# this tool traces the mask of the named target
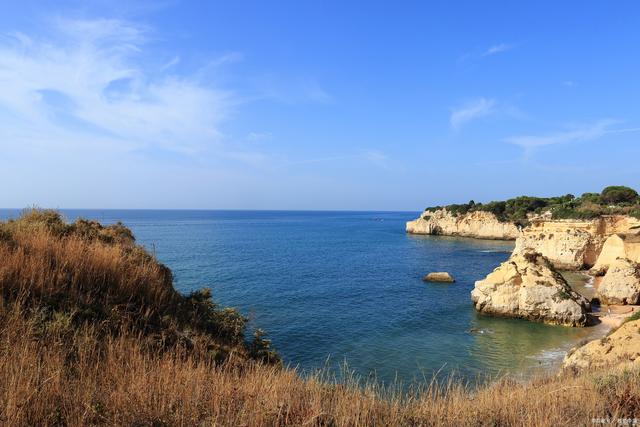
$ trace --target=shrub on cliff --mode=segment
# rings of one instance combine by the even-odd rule
[[[552,219],[592,219],[597,217],[603,213],[599,210],[588,210],[577,209],[570,206],[562,205],[551,208]]]
[[[593,203],[599,205],[603,203],[601,195],[598,193],[591,193],[587,192],[582,194],[579,199],[582,202],[586,202]]]
[[[639,197],[638,193],[634,190],[628,187],[624,186],[610,186],[603,189],[601,193],[602,200],[606,203],[611,204],[630,203],[634,203],[638,202]]]

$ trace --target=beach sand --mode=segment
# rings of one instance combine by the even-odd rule
[[[601,306],[600,311],[591,314],[598,319],[604,324],[612,328],[618,328],[624,321],[624,320],[640,310],[640,306],[622,305],[611,305],[607,306]]]
[[[610,329],[619,327],[624,321],[628,317],[640,310],[640,306],[622,305],[603,305],[598,307],[594,307],[594,311],[590,314]],[[595,298],[599,286],[603,278],[590,276],[586,271],[563,271],[562,274],[572,288],[577,292],[589,299]]]

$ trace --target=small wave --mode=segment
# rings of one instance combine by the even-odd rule
[[[467,330],[468,333],[473,334],[493,334],[494,332],[494,330],[490,329],[470,328],[472,329]]]
[[[558,360],[563,359],[567,352],[567,351],[561,348],[552,348],[554,349],[543,350],[533,355],[527,356],[528,358],[546,362],[550,361],[554,361]]]
[[[594,277],[592,276],[588,276],[588,278],[584,285],[584,287],[589,288],[593,287],[594,279]]]
[[[492,249],[488,250],[482,250],[479,252],[486,253],[512,253],[512,251],[507,250],[503,250]]]

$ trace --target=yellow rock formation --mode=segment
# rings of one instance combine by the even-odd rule
[[[526,249],[520,252],[514,252],[510,258],[499,266],[483,280],[477,281],[471,295],[475,308],[479,311],[491,315],[520,318],[554,324],[573,326],[583,326],[588,322],[587,313],[590,309],[589,301],[571,289],[564,279],[553,267],[545,257],[530,249]]]
[[[583,346],[573,350],[566,356],[563,363],[563,367],[572,371],[618,365],[622,363],[640,363],[640,320],[625,322],[620,328],[607,337],[589,342]]]

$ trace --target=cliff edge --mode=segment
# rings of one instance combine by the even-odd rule
[[[455,214],[445,208],[440,209],[424,211],[418,219],[406,222],[406,232],[413,234],[454,236],[468,237],[482,239],[507,240],[515,240],[518,236],[520,232],[518,227],[512,222],[504,222],[499,220],[493,213],[484,211],[476,211],[463,214]]]
[[[610,236],[621,233],[628,233],[640,225],[640,219],[624,215],[604,215],[593,219],[532,219],[530,223],[517,238],[515,252],[529,247],[544,255],[557,268],[567,270],[574,270],[589,269],[595,265],[603,249],[605,243]],[[613,251],[618,249],[613,242],[609,245]],[[601,265],[609,261],[607,259],[603,259]]]

